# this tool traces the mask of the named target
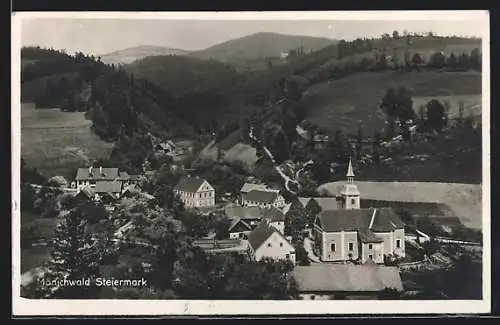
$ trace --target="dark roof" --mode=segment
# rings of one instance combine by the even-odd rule
[[[300,292],[378,292],[388,288],[392,288],[399,291],[403,291],[402,281],[397,267],[393,267],[366,265],[318,264],[307,266],[296,266],[292,273],[299,287]]]
[[[342,210],[331,210],[321,211],[318,216],[319,225],[323,230],[328,232],[347,231],[357,231],[361,229],[369,229],[372,231],[379,232],[392,231],[396,229],[402,229],[405,225],[394,212],[391,208],[379,208],[377,209],[364,209]],[[370,226],[373,218],[373,224]]]
[[[95,167],[91,168],[91,173],[89,173],[89,168],[80,168],[77,170],[77,174],[75,179],[78,181],[85,180],[113,180],[117,178],[118,178],[118,168],[102,168],[102,173],[100,173],[100,169]]]
[[[228,229],[229,232],[239,224],[243,225],[245,227],[249,230],[253,229],[251,227],[251,226],[246,223],[246,222],[239,218],[234,218],[236,219],[233,219]]]
[[[278,193],[277,192],[265,191],[256,190],[252,190],[243,196],[244,200],[254,202],[267,203],[265,204],[273,203],[276,199],[278,197]]]
[[[320,206],[323,211],[330,210],[335,210],[339,209],[338,201],[336,197],[315,197],[310,199],[313,200]]]
[[[195,192],[198,190],[205,180],[201,178],[193,177],[184,177],[184,178],[180,180],[180,182],[176,185],[175,189],[185,192]]]
[[[244,183],[241,188],[240,191],[242,193],[247,193],[251,191],[252,190],[266,190],[267,188],[268,187],[264,184],[245,183]]]
[[[85,187],[83,188],[74,195],[77,196],[82,196],[90,199],[94,197],[95,194],[93,190],[89,187]]]
[[[122,187],[122,183],[118,181],[97,181],[94,190],[97,193],[116,193],[121,192]]]
[[[272,222],[284,221],[285,219],[285,214],[279,209],[275,207],[271,207],[269,208],[265,208],[261,211],[263,211],[263,218],[270,220]]]
[[[242,219],[262,219],[263,215],[263,212],[261,208],[255,206],[249,207],[244,207],[237,205],[229,205],[224,208],[224,209],[226,217],[233,219],[238,217]]]
[[[251,247],[255,250],[257,250],[274,232],[278,232],[279,233],[274,227],[270,227],[266,222],[261,222],[255,229],[248,234],[248,242]]]
[[[358,234],[359,238],[362,243],[379,243],[384,241],[383,239],[379,237],[367,228],[363,228],[358,230]]]
[[[129,179],[134,181],[138,180],[139,176],[140,175],[129,175]]]

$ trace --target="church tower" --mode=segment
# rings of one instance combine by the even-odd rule
[[[343,187],[340,193],[341,194],[342,206],[345,209],[351,210],[354,209],[360,209],[360,193],[357,187],[354,183],[354,174],[352,164],[350,158],[346,177],[347,175],[347,183]]]

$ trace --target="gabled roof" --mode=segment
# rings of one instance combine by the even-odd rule
[[[306,207],[308,203],[312,198],[306,197],[299,197],[298,199],[303,206],[304,207]]]
[[[205,181],[203,178],[193,177],[185,177],[180,180],[180,182],[176,185],[175,189],[180,191],[193,193],[197,191]]]
[[[112,180],[116,179],[119,175],[118,174],[118,168],[102,168],[102,173],[100,172],[100,168],[92,167],[94,168],[80,168],[77,170],[77,174],[75,179],[78,181],[85,180]],[[89,170],[91,171],[89,174]]]
[[[373,209],[336,210],[326,210],[319,212],[318,219],[320,222],[320,227],[327,232],[350,231],[357,231],[361,229],[369,229],[375,232],[385,232],[392,231],[396,229],[402,229],[405,225],[394,212],[391,208],[383,208]],[[370,223],[372,223],[372,227],[370,227]]]
[[[240,190],[241,193],[247,193],[251,191],[252,190],[266,190],[267,188],[268,187],[264,184],[258,184],[248,183],[244,183]]]
[[[242,197],[244,198],[243,199],[247,201],[262,203],[267,204],[273,203],[277,198],[279,193],[275,192],[267,191],[256,190],[252,190]]]
[[[272,222],[277,222],[284,221],[285,219],[285,214],[279,209],[275,207],[268,207],[270,208],[266,208],[262,209],[263,214],[263,218],[266,219],[270,220]]]
[[[239,218],[234,218],[236,219],[233,219],[228,229],[229,233],[233,229],[239,224],[243,225],[245,227],[249,230],[253,229],[251,227],[251,226],[246,223],[246,222]]]
[[[90,199],[94,198],[95,194],[93,190],[89,187],[88,186],[83,188],[74,195],[77,196],[82,196],[86,197]]]
[[[122,182],[118,181],[97,181],[94,190],[94,192],[99,193],[117,193],[121,192],[122,188]]]
[[[263,215],[263,212],[261,208],[255,206],[251,207],[245,207],[237,205],[229,205],[224,208],[225,216],[231,219],[237,218],[246,219],[262,219]]]
[[[319,264],[319,263],[308,266],[296,266],[292,273],[299,287],[300,292],[378,292],[388,288],[392,288],[399,291],[403,291],[402,281],[397,267],[393,267],[366,265]]]
[[[264,242],[276,232],[284,241],[288,242],[286,238],[276,229],[272,227],[266,222],[261,222],[255,229],[248,234],[248,244],[252,247],[254,251],[261,247]]]

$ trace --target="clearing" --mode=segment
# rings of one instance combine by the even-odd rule
[[[358,186],[362,199],[382,201],[434,203],[442,203],[447,205],[466,227],[477,229],[481,229],[482,225],[482,185],[470,184],[448,183],[416,182],[385,182],[363,181],[357,181],[354,183]],[[327,183],[318,187],[318,191],[327,193],[329,195],[334,195],[338,194],[345,181]]]
[[[76,168],[86,165],[94,159],[108,157],[114,144],[105,142],[92,132],[91,128],[92,122],[84,117],[84,112],[61,112],[58,108],[37,109],[32,105],[22,104],[21,113],[21,154],[29,166],[35,167],[43,174],[47,176],[61,175],[67,177],[72,178]]]
[[[455,95],[475,95],[476,100],[481,97],[481,72],[441,72],[429,71],[404,73],[393,71],[388,72],[366,72],[356,74],[340,79],[315,85],[305,91],[302,102],[306,110],[309,121],[323,128],[332,132],[338,129],[348,134],[354,134],[361,122],[366,135],[371,135],[385,125],[385,115],[379,108],[379,104],[385,94],[387,89],[391,87],[396,88],[403,86],[410,91],[415,100],[416,107],[426,100],[437,97],[448,96],[446,99],[455,103],[464,98],[469,102],[471,98],[460,96],[454,101]],[[465,115],[469,114],[466,109]]]

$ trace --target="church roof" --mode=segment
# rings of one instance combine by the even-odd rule
[[[245,201],[256,202],[267,204],[273,203],[277,198],[279,193],[275,192],[267,191],[256,190],[252,190],[242,197]]]
[[[178,184],[176,185],[175,189],[184,192],[189,192],[193,193],[197,191],[205,181],[204,179],[197,177],[184,177],[184,178],[180,180]]]
[[[285,214],[279,209],[275,207],[271,207],[269,208],[265,208],[261,211],[263,211],[263,218],[270,220],[272,222],[277,222],[284,221],[285,219]]]
[[[376,209],[371,208],[367,209],[339,210],[324,210],[320,212],[317,218],[317,224],[324,232],[355,231],[366,229],[376,232],[385,232],[392,231],[396,229],[402,229],[404,224],[391,208],[378,208]]]

